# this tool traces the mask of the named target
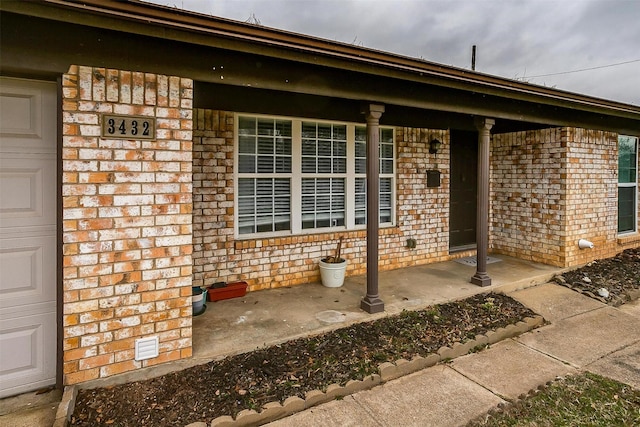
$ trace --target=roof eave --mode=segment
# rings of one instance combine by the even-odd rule
[[[89,25],[131,32],[138,34],[241,51],[284,59],[408,80],[469,91],[478,93],[589,111],[631,118],[640,118],[640,106],[632,105],[521,82],[376,50],[285,31],[143,2],[136,0],[123,1],[85,0],[81,3],[62,0],[44,0],[40,2],[1,2],[0,9],[51,19],[77,23],[80,17],[93,17],[82,21]],[[66,9],[67,14],[58,13],[60,8]],[[120,28],[114,28],[114,22],[119,24]]]

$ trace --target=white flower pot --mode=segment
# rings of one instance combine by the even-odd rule
[[[334,288],[342,286],[344,282],[345,274],[347,265],[347,261],[343,259],[343,262],[337,263],[327,263],[320,259],[319,264],[322,284],[326,287]]]

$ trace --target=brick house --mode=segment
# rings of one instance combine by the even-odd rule
[[[1,2],[1,110],[0,311],[0,397],[52,384],[77,384],[191,356],[191,286],[207,286],[216,281],[246,280],[252,291],[318,281],[317,261],[342,238],[350,275],[369,273],[362,308],[372,313],[384,309],[377,295],[377,271],[436,262],[477,253],[479,271],[469,280],[483,287],[491,282],[483,261],[489,251],[563,267],[577,266],[640,245],[637,172],[640,107],[528,84],[354,46],[145,3],[89,0],[81,1]],[[593,242],[593,250],[579,249],[579,238]],[[151,345],[151,358],[146,356],[140,343]]]

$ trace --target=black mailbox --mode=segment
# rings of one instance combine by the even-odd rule
[[[440,172],[437,170],[427,170],[427,187],[440,187]]]

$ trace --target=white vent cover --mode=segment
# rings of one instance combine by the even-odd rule
[[[159,337],[157,336],[135,340],[135,360],[138,361],[149,359],[159,356]]]

